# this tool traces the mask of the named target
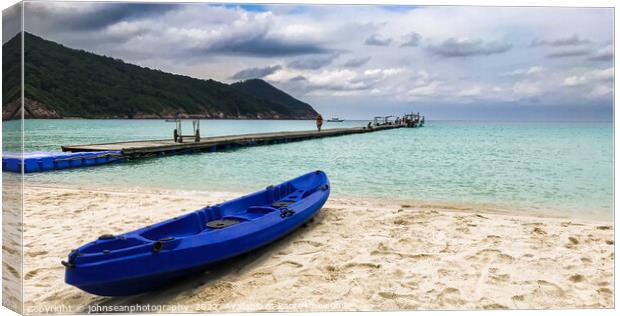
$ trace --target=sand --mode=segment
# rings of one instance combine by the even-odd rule
[[[20,225],[21,221],[21,209],[22,205],[21,194],[21,175],[4,172],[2,176],[3,193],[2,198],[2,221],[3,225],[2,230],[3,243],[2,248],[2,299],[3,305],[17,312],[22,311],[22,264],[22,233]]]
[[[64,267],[59,264],[70,250],[105,233],[121,233],[234,197],[240,193],[211,193],[137,189],[121,191],[29,186],[25,190],[24,291],[25,313],[121,311],[358,311],[429,309],[528,309],[586,307],[613,307],[614,228],[612,222],[535,216],[519,216],[494,213],[479,209],[462,209],[420,204],[387,204],[332,197],[314,220],[287,237],[269,246],[227,262],[220,267],[190,276],[160,291],[124,298],[106,298],[91,295],[63,283]]]

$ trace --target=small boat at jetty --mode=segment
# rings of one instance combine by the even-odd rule
[[[92,294],[104,296],[121,296],[138,294],[159,288],[180,277],[213,266],[222,261],[268,244],[293,231],[316,214],[327,200],[331,189],[327,175],[321,171],[315,171],[251,194],[224,203],[211,206],[121,235],[102,235],[97,240],[70,251],[67,261],[61,261],[65,268],[65,282]]]
[[[330,119],[326,121],[329,122],[342,122],[345,120],[341,119],[337,118],[339,117],[333,117]]]

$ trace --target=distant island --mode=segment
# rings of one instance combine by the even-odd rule
[[[32,118],[175,118],[268,119],[314,119],[318,113],[311,106],[293,97],[260,79],[251,79],[229,85],[215,80],[203,80],[130,64],[118,59],[94,54],[83,50],[72,49],[26,32],[24,36],[25,62],[24,117]],[[3,94],[3,120],[18,119],[20,115],[20,66],[20,37],[16,36],[3,45],[3,65],[4,69]]]

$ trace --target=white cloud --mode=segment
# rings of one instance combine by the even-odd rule
[[[541,93],[541,89],[538,83],[527,81],[517,81],[513,86],[513,91],[517,96],[518,97],[530,97],[539,95]]]
[[[614,76],[614,69],[615,68],[611,67],[609,68],[592,71],[591,74],[594,78],[601,80],[609,81],[613,80]]]
[[[599,61],[613,61],[614,55],[614,49],[612,45],[608,45],[598,50],[597,51],[590,59],[592,60]]]
[[[412,76],[413,82],[415,86],[427,85],[432,81],[437,79],[437,75],[432,75],[425,70],[421,70],[416,73]]]
[[[575,86],[583,84],[587,81],[585,77],[581,76],[571,76],[564,79],[564,85],[567,86]]]
[[[613,80],[614,76],[614,67],[609,67],[611,68],[590,70],[579,75],[573,75],[565,78],[563,82],[565,86],[576,86],[595,82],[596,81],[609,81]]]
[[[599,84],[600,85],[596,85],[588,95],[590,97],[596,99],[602,98],[612,94],[613,90],[611,86]]]
[[[544,68],[540,66],[533,66],[529,68],[525,68],[516,69],[512,71],[503,74],[506,76],[521,76],[526,75],[528,76],[541,74],[544,70]]]
[[[466,89],[462,90],[457,93],[457,96],[464,97],[476,97],[481,95],[482,94],[482,90],[481,87],[473,87]]]
[[[428,97],[437,95],[440,89],[440,84],[438,81],[434,81],[432,82],[431,82],[426,85],[419,86],[412,89],[407,92],[408,97]]]
[[[393,76],[399,74],[403,72],[403,68],[386,68],[384,69],[379,68],[375,69],[369,69],[364,71],[364,75],[370,77],[386,77]]]
[[[308,80],[313,84],[323,86],[345,83],[357,78],[356,72],[346,69],[339,69],[335,70],[323,70],[320,74],[316,75],[311,75]]]

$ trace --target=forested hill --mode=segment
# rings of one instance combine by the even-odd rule
[[[291,111],[295,111],[299,109],[304,109],[309,112],[312,111],[312,118],[315,118],[317,114],[310,105],[299,100],[280,90],[261,79],[251,79],[242,81],[231,84],[234,87],[245,93],[261,99],[265,99],[271,102],[279,105],[284,108],[287,108]]]
[[[170,73],[126,63],[121,60],[67,47],[25,32],[24,46],[25,54],[25,116],[39,118],[168,118],[175,117],[284,119],[313,119],[318,114],[311,106],[294,98],[260,79],[255,79],[231,85],[212,80],[203,80]],[[11,67],[19,64],[19,35],[3,45],[3,67],[14,71],[4,74],[3,119],[17,118],[19,111],[15,111],[19,92],[19,67]]]

